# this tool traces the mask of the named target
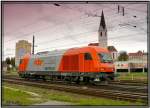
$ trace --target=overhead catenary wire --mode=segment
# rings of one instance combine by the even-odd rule
[[[48,16],[43,16],[46,17]],[[71,7],[70,9],[72,9]],[[76,10],[75,8],[74,10]],[[80,11],[79,9],[78,11]],[[41,18],[43,18],[42,16]],[[133,9],[132,8],[132,10],[133,10]],[[134,10],[135,10],[135,9],[134,8]],[[39,17],[39,19],[40,19],[40,18]]]
[[[67,49],[72,47],[68,47],[68,46],[73,45],[79,45],[79,43],[75,43],[73,44],[66,44],[60,45],[53,47],[49,47],[40,49],[35,52],[40,52],[44,50],[52,51],[53,50],[51,49],[56,50],[56,48],[59,49],[63,49],[61,48],[67,47]],[[88,41],[80,42],[80,44],[85,44],[83,45],[87,44],[86,45],[92,42],[97,42],[97,39],[94,40],[90,41],[92,40]],[[111,38],[112,40],[117,38],[127,38],[132,36],[128,35],[128,37],[126,36],[121,37],[117,37]],[[9,56],[7,55],[12,56],[15,54],[5,54],[6,57],[6,55]],[[138,33],[134,34],[130,34],[132,35],[136,35]],[[123,39],[123,41],[127,41],[129,40],[125,40]],[[134,45],[136,45],[135,43]],[[139,45],[138,43],[137,45]],[[60,48],[58,48],[58,47],[59,47]]]
[[[66,36],[65,35],[65,37],[66,37]]]
[[[14,30],[16,34],[16,30],[18,33],[18,30],[23,29],[26,27],[30,26],[34,24],[39,23],[39,21],[43,21],[44,18],[51,17],[51,15],[49,15],[43,16],[42,14],[42,16],[37,19],[38,20],[35,20],[32,22],[28,24],[22,25],[24,26],[18,27],[18,28]],[[6,35],[12,34],[12,32],[7,32]],[[14,34],[14,33],[13,32],[13,34]]]
[[[108,38],[112,40],[115,39],[128,38],[134,38],[129,35],[131,35],[135,35],[135,36],[140,33],[131,33],[133,34],[127,35],[122,35],[114,37],[110,37]],[[48,44],[54,42],[54,40],[51,40],[46,43]],[[69,46],[71,45],[73,44],[69,44]],[[95,41],[98,39],[96,38],[97,39],[93,41]],[[14,50],[16,49],[11,49]],[[78,42],[77,44],[79,44]],[[56,47],[58,47],[57,45]],[[50,46],[49,48],[51,48]],[[92,41],[91,40],[91,42],[92,42]],[[82,43],[82,42],[81,41],[81,43]],[[43,44],[44,44],[44,43],[43,42]],[[62,45],[61,44],[61,46],[62,46]],[[46,49],[47,49],[47,48],[46,47]],[[9,48],[9,50],[10,50],[10,49]]]
[[[13,40],[12,39],[8,41],[4,42],[6,43]],[[27,37],[31,35],[27,35],[26,33],[25,36],[27,36]],[[32,34],[33,32],[30,32],[30,34]],[[21,37],[24,37],[24,35],[22,36]],[[28,33],[29,34],[29,33]],[[19,37],[20,37],[20,36]]]
[[[47,17],[47,16],[46,15],[46,17]],[[26,26],[27,26],[27,25],[26,24]],[[17,31],[18,31],[18,30],[17,29]]]
[[[41,45],[44,44],[48,44],[50,41],[51,43],[57,41],[58,40],[62,40],[59,38],[51,40],[41,43],[37,43]],[[66,37],[62,37],[62,39],[67,37],[69,36],[64,36]],[[81,35],[77,34],[76,35],[76,36],[80,36]],[[114,37],[110,38],[108,39],[114,39],[112,38]],[[74,35],[71,36],[75,36],[75,33]],[[117,38],[119,39],[118,35]],[[83,34],[85,33],[80,33]],[[123,28],[125,28],[124,26]],[[94,31],[93,30],[93,32],[94,32]],[[96,31],[95,30],[95,32],[96,32]],[[90,33],[90,32],[89,31],[89,33]],[[132,35],[132,34],[131,33],[131,35]],[[79,41],[78,40],[78,42],[79,42]]]
[[[117,21],[117,18],[116,19]],[[118,19],[119,19],[119,18],[118,17]]]
[[[118,38],[121,39],[121,38],[129,38],[130,37],[131,38],[131,36],[130,35],[120,35],[121,36],[113,37],[108,39],[114,40],[113,39],[118,39]],[[88,41],[88,42],[94,42],[98,40],[96,39],[92,41],[90,40],[90,41]],[[131,35],[136,35],[140,33],[133,33],[133,34],[131,34]],[[56,49],[58,47],[60,48],[59,46],[56,46]],[[49,47],[49,48],[55,48],[55,47]],[[83,43],[87,43],[87,42],[83,42]],[[48,49],[48,48],[44,48],[44,49]],[[76,43],[76,44],[79,44],[79,43]],[[73,44],[68,45],[69,46]],[[60,45],[60,46],[63,46],[63,45]],[[50,41],[49,41],[50,42]],[[81,42],[82,43],[82,42]]]
[[[41,20],[45,19],[43,18],[52,17],[49,15],[45,16],[43,16],[39,18],[37,18],[39,19],[29,24],[24,25],[23,27],[23,28],[22,27],[21,28],[22,29],[25,29],[24,28],[25,27],[27,27],[37,23]],[[19,28],[20,29],[20,26],[18,29],[16,29],[17,32]],[[70,19],[69,23],[71,21]],[[75,9],[74,11],[76,11]],[[81,19],[82,19],[82,18],[81,17]],[[11,34],[12,34],[12,33],[11,32]],[[6,33],[6,35],[7,35],[7,34]]]
[[[131,35],[132,35],[132,34],[131,33]],[[118,37],[117,36],[117,38],[118,38]],[[49,42],[50,42],[50,41],[49,40]]]

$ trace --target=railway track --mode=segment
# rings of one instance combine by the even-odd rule
[[[147,82],[143,81],[138,81],[134,80],[136,81],[132,80],[122,80],[118,81],[108,82],[111,84],[116,84],[123,85],[127,85],[140,86],[147,86],[149,84]]]
[[[89,85],[82,83],[79,85],[80,84],[71,83],[67,84],[69,83],[64,83],[64,81],[53,81],[55,82],[47,80],[46,82],[45,80],[45,83],[49,83],[49,82],[54,84],[69,85],[82,86],[86,86],[88,88],[95,88],[99,89],[97,88],[103,89],[101,88],[108,89],[112,89],[120,91],[128,91],[133,92],[144,93],[148,93],[148,89],[146,88],[148,88],[147,84],[142,84],[142,82],[134,84],[133,83],[121,82],[118,81],[108,82],[108,84],[103,84],[97,85],[87,84]],[[13,76],[7,76],[4,78],[19,79],[23,79],[18,77]]]
[[[67,85],[82,86],[89,88],[94,88],[99,89],[97,88],[102,89],[111,89],[121,91],[127,91],[141,93],[148,93],[148,87],[146,83],[140,82],[136,83],[135,81],[127,81],[127,83],[125,79],[125,81],[112,81],[107,83],[109,84],[103,84],[103,83],[99,85],[86,84],[82,83],[78,84],[72,83],[66,83],[63,81],[57,81],[59,80],[53,81],[47,80],[43,82],[47,83],[56,84]],[[19,80],[20,79],[22,80],[22,78],[15,76],[6,76],[3,78],[8,78],[15,79]],[[24,80],[26,79],[23,79],[23,81]],[[32,81],[34,81],[33,79]]]
[[[123,81],[112,81],[107,83],[109,84],[103,84],[97,85],[87,84],[89,85],[82,83],[81,84],[69,83],[70,84],[63,82],[65,81],[53,81],[55,82],[47,80],[44,82],[47,83],[49,82],[54,84],[69,85],[82,86],[86,86],[88,88],[94,88],[99,89],[97,88],[103,89],[101,88],[108,89],[112,89],[120,91],[128,91],[133,92],[144,93],[148,93],[148,87],[146,83],[142,82],[137,82],[137,83],[134,81],[125,81],[127,80]],[[5,76],[4,78],[22,79],[22,78],[14,76]]]
[[[117,81],[113,81],[109,82],[109,84],[113,84],[126,85],[140,86],[144,86],[142,85],[147,86],[148,84],[148,82],[146,81],[132,80],[115,80]],[[3,75],[3,78],[13,78],[11,77],[15,78],[19,78],[19,76],[17,75]]]
[[[81,94],[90,95],[100,97],[115,99],[123,100],[134,101],[139,101],[147,104],[148,96],[147,98],[147,93],[138,93],[126,91],[120,90],[110,89],[106,89],[107,87],[100,88],[98,87],[84,86],[78,85],[80,86],[75,85],[71,85],[59,84],[47,82],[39,81],[30,80],[26,80],[14,78],[6,78],[2,80],[5,82],[6,82],[22,85],[32,86],[44,88],[49,89],[51,89],[63,91],[76,93]]]

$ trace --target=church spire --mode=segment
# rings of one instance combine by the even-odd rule
[[[101,26],[104,30],[106,27],[105,20],[103,12],[103,11],[102,9],[101,19],[99,28],[99,30]]]
[[[101,18],[100,23],[100,24],[98,32],[98,38],[99,46],[106,48],[107,48],[107,30],[105,22],[104,14],[102,10]]]

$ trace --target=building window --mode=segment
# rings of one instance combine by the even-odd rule
[[[102,38],[102,31],[100,35],[101,35]]]
[[[84,59],[87,60],[92,60],[92,58],[90,53],[85,53],[84,55]]]
[[[113,60],[115,57],[114,52],[113,54]]]

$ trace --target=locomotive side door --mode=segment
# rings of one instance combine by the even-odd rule
[[[84,53],[84,72],[91,72],[92,70],[92,56],[89,52],[85,52],[87,53]]]

